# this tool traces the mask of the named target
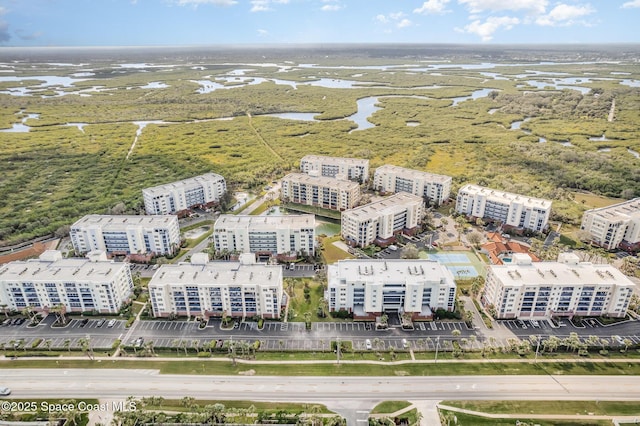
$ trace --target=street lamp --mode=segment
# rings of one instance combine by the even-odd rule
[[[439,337],[441,336],[438,336],[436,340],[436,344],[435,361],[433,362],[437,363],[438,350],[439,346]]]
[[[338,336],[336,339],[336,346],[337,362],[339,365],[340,361],[340,339]]]
[[[541,337],[539,334],[538,336],[536,350],[535,354],[535,358],[534,362],[537,363],[537,358],[538,356],[540,343]]]

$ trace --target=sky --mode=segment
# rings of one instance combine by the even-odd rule
[[[370,43],[478,43],[482,44],[599,43],[640,43],[640,0],[326,0],[0,0],[0,46],[161,46],[172,45]]]

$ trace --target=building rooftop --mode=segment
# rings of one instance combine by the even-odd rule
[[[633,219],[640,220],[640,198],[636,198],[634,199],[604,207],[588,210],[584,213],[605,217],[611,219],[621,219],[619,220]]]
[[[347,190],[352,190],[360,187],[357,182],[346,180],[341,180],[329,177],[319,176],[312,176],[302,173],[291,173],[282,178],[282,181],[293,180],[301,183],[336,188],[341,188]]]
[[[406,192],[400,192],[381,200],[348,210],[343,211],[343,215],[346,215],[357,218],[361,220],[371,218],[373,219],[386,214],[396,212],[403,209],[408,205],[417,203],[422,204],[423,198]]]
[[[224,228],[225,229],[233,229],[250,227],[257,230],[274,230],[278,228],[315,228],[315,215],[311,214],[304,214],[302,215],[266,215],[262,216],[246,215],[221,215],[215,222],[214,229]]]
[[[143,189],[143,192],[146,192],[152,195],[157,194],[163,194],[171,190],[179,188],[185,188],[185,189],[194,187],[201,186],[203,182],[211,182],[220,180],[224,178],[220,175],[213,173],[207,173],[205,174],[173,182],[156,186]]]
[[[549,208],[551,205],[551,200],[543,199],[497,190],[472,184],[468,184],[460,188],[459,192],[466,192],[483,196],[490,200],[501,202],[518,202],[533,207]]]
[[[240,286],[255,285],[280,285],[282,281],[282,267],[278,265],[254,264],[242,264],[238,262],[231,262],[221,261],[202,264],[181,263],[161,265],[149,282],[149,286],[180,285],[210,286],[215,285],[236,285]]]
[[[453,275],[447,267],[436,261],[418,259],[414,260],[403,259],[383,260],[341,260],[333,264],[328,266],[328,279],[339,278],[346,279],[348,282],[362,280],[367,281],[390,282],[409,282],[440,281],[443,279],[451,284],[455,283]]]
[[[503,284],[521,286],[534,285],[563,286],[611,284],[630,286],[635,286],[628,278],[612,265],[604,264],[594,264],[587,262],[578,262],[575,255],[567,256],[568,262],[538,262],[532,263],[530,259],[527,261],[522,257],[527,255],[520,254],[514,256],[515,263],[509,264],[487,266]]]
[[[345,157],[335,157],[315,155],[305,155],[300,161],[307,161],[311,162],[319,161],[325,163],[333,163],[338,162],[347,164],[360,165],[367,165],[370,161],[367,159],[353,158]]]
[[[110,261],[93,261],[83,258],[62,258],[61,252],[53,251],[45,251],[39,259],[32,259],[25,261],[15,261],[0,266],[0,281],[61,282],[59,281],[72,282],[77,281],[99,283],[111,281],[123,268],[127,268],[129,264]]]
[[[387,164],[377,168],[375,173],[387,173],[399,175],[408,179],[416,180],[420,179],[429,181],[434,182],[444,183],[453,180],[451,176],[442,175],[411,169],[401,167]]]
[[[177,216],[173,215],[151,215],[147,216],[141,215],[87,215],[82,218],[73,224],[72,227],[99,227],[104,231],[125,229],[129,227],[135,227],[139,226],[146,227],[161,227],[169,225],[172,222],[177,222]]]

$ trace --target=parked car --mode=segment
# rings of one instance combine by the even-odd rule
[[[111,319],[107,324],[108,329],[109,328],[111,328],[115,325],[116,321],[115,319]]]
[[[144,343],[144,338],[140,337],[136,339],[134,343],[134,348],[141,348]]]
[[[402,341],[402,347],[406,349],[406,348],[410,347],[409,346],[408,342],[406,338],[403,338]]]
[[[86,326],[89,320],[90,319],[86,318],[80,321],[80,323],[79,327],[81,327],[81,328]]]
[[[365,344],[365,346],[367,350],[371,350],[372,348],[372,344],[370,339],[366,339]]]
[[[100,319],[102,320],[99,320],[96,326],[98,327],[98,328],[103,326],[104,325],[106,321],[105,319]]]
[[[11,394],[11,390],[9,388],[5,387],[0,387],[0,396],[7,396]]]

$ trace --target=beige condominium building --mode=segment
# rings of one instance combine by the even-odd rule
[[[240,215],[221,215],[214,224],[213,237],[215,250],[219,252],[223,251],[245,253],[250,252],[260,256],[282,256],[315,255],[315,216],[310,214],[302,215],[268,215],[262,216]]]
[[[381,245],[392,244],[395,240],[395,235],[405,232],[412,233],[421,224],[424,213],[424,201],[422,197],[405,192],[401,192],[376,202],[341,212],[341,234],[350,245],[364,247],[374,243]]]
[[[198,253],[191,257],[191,263],[164,264],[156,271],[148,285],[152,310],[154,317],[166,317],[172,314],[180,316],[199,316],[206,318],[217,316],[279,318],[283,301],[283,278],[281,266],[255,263],[255,257],[251,254],[241,255],[240,262],[209,262],[207,253]]]
[[[608,264],[594,264],[586,262],[579,262],[579,258],[574,253],[560,253],[557,262],[533,262],[527,254],[516,253],[509,264],[488,266],[486,281],[482,299],[485,306],[494,308],[498,319],[516,318],[598,316],[625,317],[634,286],[627,277],[614,267]]]
[[[492,189],[467,183],[458,192],[456,203],[456,211],[469,217],[488,219],[499,221],[504,225],[515,228],[526,229],[539,232],[543,231],[547,226],[551,210],[552,201]]]
[[[282,178],[281,183],[281,197],[283,201],[319,207],[328,209],[341,211],[355,207],[361,199],[359,183],[353,181],[343,180],[320,176],[318,177],[300,173],[292,173]]]
[[[195,206],[206,206],[218,203],[227,190],[225,179],[220,175],[213,173],[207,173],[202,175],[170,183],[144,189],[142,190],[146,213],[152,215],[172,214],[185,211]]]
[[[49,250],[41,254],[39,258],[25,261],[15,261],[0,266],[0,304],[19,311],[28,306],[39,312],[49,312],[53,307],[64,306],[67,312],[95,312],[105,314],[116,314],[131,295],[133,288],[133,281],[128,263],[109,261],[103,252],[92,253],[89,258],[63,258],[61,251]]]
[[[397,260],[341,260],[327,267],[328,287],[325,294],[330,311],[347,311],[353,313],[354,318],[363,319],[371,319],[384,313],[391,314],[411,314],[414,319],[432,319],[434,311],[438,309],[454,311],[456,285],[452,273],[443,265],[436,261],[422,260]]]
[[[303,173],[312,175],[346,179],[361,182],[367,182],[369,178],[369,160],[365,159],[337,157],[333,157],[314,155],[307,155],[302,158],[300,162],[300,169]]]
[[[406,192],[423,197],[431,204],[440,205],[449,199],[452,179],[450,176],[441,175],[400,167],[393,165],[384,165],[377,168],[374,175],[374,189],[383,192]]]
[[[635,250],[640,250],[640,198],[636,198],[631,200],[605,207],[588,210],[584,213],[581,225],[581,229],[590,233],[593,242],[608,250],[613,250],[619,248]]]
[[[76,253],[82,254],[97,250],[105,252],[109,255],[149,254],[162,255],[173,255],[180,245],[180,231],[177,216],[172,215],[158,216],[112,215],[87,215],[73,224],[70,230],[70,237]]]

